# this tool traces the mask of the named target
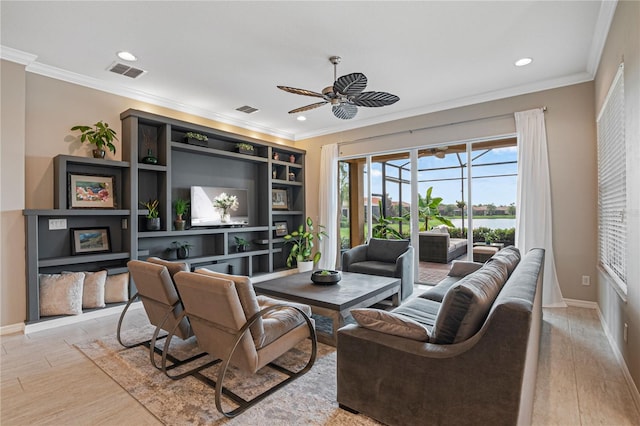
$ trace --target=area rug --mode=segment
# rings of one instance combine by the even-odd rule
[[[243,425],[379,425],[379,423],[365,416],[354,414],[340,409],[336,401],[336,349],[319,343],[317,360],[311,370],[230,421],[221,415],[215,408],[215,390],[193,377],[173,381],[150,364],[148,349],[142,346],[126,349],[119,344],[114,335],[76,345],[76,347],[140,403],[161,422],[168,425],[212,425],[225,423]],[[231,367],[225,379],[225,385],[242,397],[248,399],[282,380],[286,376],[266,366],[255,375],[249,375]],[[295,348],[276,360],[277,364],[296,371],[307,362],[310,346],[310,341],[304,341]],[[181,359],[198,351],[194,337],[186,341],[173,338],[170,353],[175,354]],[[147,326],[143,329],[130,332],[125,335],[125,341],[135,341],[145,335],[149,336],[153,329]],[[216,365],[201,371],[206,376],[215,380],[218,366]],[[237,406],[229,400],[223,397],[223,409],[230,410]],[[204,363],[212,360],[208,356],[196,361]]]

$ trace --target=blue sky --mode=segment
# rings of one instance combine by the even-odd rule
[[[484,204],[507,205],[516,202],[516,182],[517,164],[493,165],[482,165],[484,164],[518,160],[516,146],[490,150],[485,154],[473,160],[473,194],[472,205]],[[459,162],[456,154],[449,154],[441,159],[431,156],[421,157],[418,161],[418,169],[427,171],[419,171],[419,192],[424,196],[428,187],[433,186],[432,196],[443,197],[443,204],[454,204],[458,200],[462,199]],[[374,193],[381,191],[382,183],[382,167],[380,163],[372,163],[372,188]],[[387,184],[387,191],[395,202],[399,199],[399,185]],[[389,163],[400,165],[406,164],[406,171],[402,173],[404,178],[409,179],[410,175],[408,160],[394,160]],[[403,189],[403,202],[409,201],[409,186],[405,185]],[[515,176],[492,177],[480,178],[484,176],[504,175],[502,174],[511,174]],[[461,162],[466,164],[466,154],[460,154]],[[456,168],[443,170],[433,170],[444,167],[457,166]],[[483,151],[475,151],[471,154],[474,158]],[[467,198],[467,185],[465,179],[464,194]],[[421,182],[426,179],[430,182]]]

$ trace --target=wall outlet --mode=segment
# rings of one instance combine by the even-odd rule
[[[582,277],[582,285],[585,286],[589,286],[590,284],[590,276],[585,275],[583,276]]]
[[[628,343],[628,324],[626,323],[624,324],[623,335],[623,339],[625,343]]]
[[[62,218],[64,219],[49,219],[49,230],[62,230],[67,229],[67,219]]]

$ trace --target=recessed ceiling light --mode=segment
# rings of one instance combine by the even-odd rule
[[[136,61],[137,59],[137,57],[131,53],[126,51],[121,51],[117,53],[117,56],[121,59],[127,61]]]
[[[531,58],[526,57],[520,59],[515,62],[515,66],[521,67],[524,66],[528,65],[533,62],[533,59]]]
[[[306,119],[306,117],[304,116],[298,116],[297,119],[299,121],[305,121]]]

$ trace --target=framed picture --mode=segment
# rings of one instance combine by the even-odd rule
[[[283,210],[288,210],[288,191],[285,189],[272,189],[272,209]]]
[[[97,227],[95,228],[71,228],[71,241],[72,255],[83,254],[88,254],[110,252],[111,250],[109,227]]]
[[[110,176],[92,175],[68,173],[69,189],[69,208],[88,208],[115,209],[116,207],[114,186],[115,188],[115,176]]]
[[[288,227],[287,222],[282,221],[284,222],[274,222],[274,235],[277,237],[282,237],[288,234]]]

